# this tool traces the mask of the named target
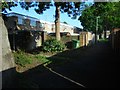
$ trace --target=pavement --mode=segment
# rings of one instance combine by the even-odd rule
[[[30,85],[30,87],[39,89],[40,88],[118,88],[118,84],[119,78],[118,74],[119,68],[119,64],[120,64],[119,60],[119,56],[116,55],[111,48],[109,42],[100,42],[95,45],[91,46],[81,50],[80,48],[70,51],[64,52],[60,54],[57,55],[63,57],[68,57],[74,60],[72,60],[72,61],[63,65],[56,67],[48,67],[50,66],[45,67],[42,65],[27,71],[21,74],[22,78],[25,81],[33,83],[32,84],[27,85],[29,86]],[[23,82],[19,87],[23,84],[27,82]],[[19,84],[21,83],[19,80]]]

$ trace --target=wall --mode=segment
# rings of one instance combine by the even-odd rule
[[[35,32],[30,32],[31,37],[30,35],[30,41],[28,43],[28,47],[26,48],[28,52],[29,51],[30,51],[39,47],[42,45],[42,41],[41,32],[37,32],[33,31]],[[26,44],[27,44],[27,43],[26,42]]]
[[[31,25],[31,21],[33,21],[29,18],[24,19],[23,17],[14,16],[6,17],[7,16],[4,17],[6,28],[7,26],[8,34],[9,38],[11,47],[12,50],[16,50],[20,48],[25,50],[28,51],[29,51],[41,46],[42,44],[42,40],[45,40],[41,38],[43,37],[42,36],[40,31],[42,31],[42,27],[40,27],[40,21],[35,21],[36,25],[36,26]],[[22,22],[22,24],[18,24],[18,18],[22,19],[23,24]],[[27,31],[29,32],[26,32]],[[25,35],[26,34],[28,35]]]
[[[61,36],[61,40],[64,44],[68,45],[71,44],[70,47],[71,49],[72,47],[72,40],[79,40],[80,41],[79,46],[82,47],[94,44],[95,42],[95,35],[90,32],[87,32],[83,31],[78,35],[74,35],[76,36],[70,35],[69,36],[65,35]],[[50,36],[52,35],[47,35],[47,39],[48,39],[52,38],[50,37],[55,38],[55,33],[54,35]]]
[[[116,28],[112,30],[110,35],[110,39],[113,50],[118,54],[120,54],[120,28]]]
[[[61,32],[69,32],[72,36],[73,33],[73,29],[74,31],[73,27],[72,27],[68,25],[61,24],[60,29]]]
[[[16,34],[9,34],[9,38],[11,47],[12,50],[16,50],[21,49],[21,50],[30,51],[36,48],[41,46],[42,44],[42,40],[45,40],[43,39],[42,39],[42,35],[43,33],[39,31],[31,31],[27,30],[23,30],[21,31],[17,31]]]
[[[80,42],[80,45],[81,47],[86,46],[93,44],[94,44],[95,40],[95,35],[90,32],[83,31],[81,32],[80,33],[80,40],[79,38]]]
[[[0,34],[1,38],[0,36],[1,39],[0,40],[1,44],[0,42],[1,46],[0,44],[1,47],[0,48],[3,50],[0,50],[1,51],[2,51],[0,54],[0,55],[2,59],[0,59],[0,65],[1,63],[0,67],[1,65],[0,70],[0,75],[2,72],[2,78],[1,77],[0,79],[2,79],[2,83],[2,87],[9,88],[7,87],[12,88],[13,84],[13,82],[14,82],[16,78],[15,67],[14,59],[11,51],[9,42],[8,37],[8,33],[6,28],[4,24],[4,22],[1,15],[0,16],[0,32],[1,30]]]
[[[18,18],[16,16],[8,17],[5,16],[4,19],[5,25],[8,31],[8,33],[14,33],[12,32],[16,29],[17,21]]]
[[[40,21],[32,20],[35,21],[36,26],[33,26],[31,25],[32,19],[28,18],[25,19],[25,18],[17,16],[10,16],[6,17],[4,14],[4,20],[8,30],[10,31],[15,29],[22,30],[43,30],[41,26],[40,28]],[[18,19],[22,19],[22,22],[24,23],[20,24],[18,23]],[[9,33],[10,33],[10,32],[9,31]]]

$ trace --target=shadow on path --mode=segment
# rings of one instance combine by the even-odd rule
[[[110,87],[114,88],[118,87],[118,81],[119,77],[118,76],[119,56],[115,55],[110,46],[109,47],[109,42],[100,42],[95,45],[90,47],[85,48],[82,52],[81,49],[74,50],[71,52],[67,52],[56,55],[59,56],[64,56],[71,58],[69,59],[73,59],[72,62],[62,66],[61,67],[53,68],[56,71],[78,82],[82,84],[88,88],[112,88]],[[50,67],[52,67],[51,65]]]
[[[54,71],[66,77],[83,85],[87,88],[114,88],[118,87],[118,70],[119,58],[117,58],[118,56],[114,54],[108,42],[100,42],[96,44],[96,45],[84,48],[80,48],[73,50],[60,53],[48,58],[49,59],[51,60],[56,57],[61,57],[61,60],[67,60],[71,59],[70,62],[64,64],[59,66],[60,67],[53,67],[54,64],[53,64],[55,60],[53,60],[53,63],[46,66],[49,67]],[[56,74],[52,72],[48,69],[46,68],[42,65],[27,71],[21,74],[19,74],[19,81],[18,79],[19,86],[20,88],[24,87],[29,88],[37,88],[35,89],[44,88],[82,88],[82,87],[64,78],[63,78]],[[27,83],[29,84],[26,84]]]

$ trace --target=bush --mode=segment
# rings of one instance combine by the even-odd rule
[[[31,64],[32,62],[32,58],[26,54],[26,53],[22,51],[19,51],[14,53],[15,61],[16,64],[21,66],[25,66],[27,64]]]
[[[46,52],[59,52],[64,50],[65,49],[65,45],[59,41],[58,41],[55,39],[48,39],[50,40],[46,40],[43,44],[43,49],[42,50]]]

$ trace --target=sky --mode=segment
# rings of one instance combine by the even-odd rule
[[[9,12],[7,13],[14,12],[25,15],[31,16],[37,18],[41,20],[49,21],[50,22],[54,22],[55,18],[54,16],[55,14],[55,7],[51,7],[51,8],[46,10],[46,11],[43,12],[43,14],[37,14],[34,9],[35,8],[30,8],[28,11],[24,9],[21,8],[19,4],[17,7],[12,7],[11,9],[13,10],[11,11],[6,10]],[[67,13],[61,13],[60,16],[60,22],[66,22],[70,25],[75,26],[80,28],[84,28],[81,26],[81,22],[77,19],[71,19],[71,17],[68,17]],[[89,2],[93,1],[91,0],[87,1]]]

